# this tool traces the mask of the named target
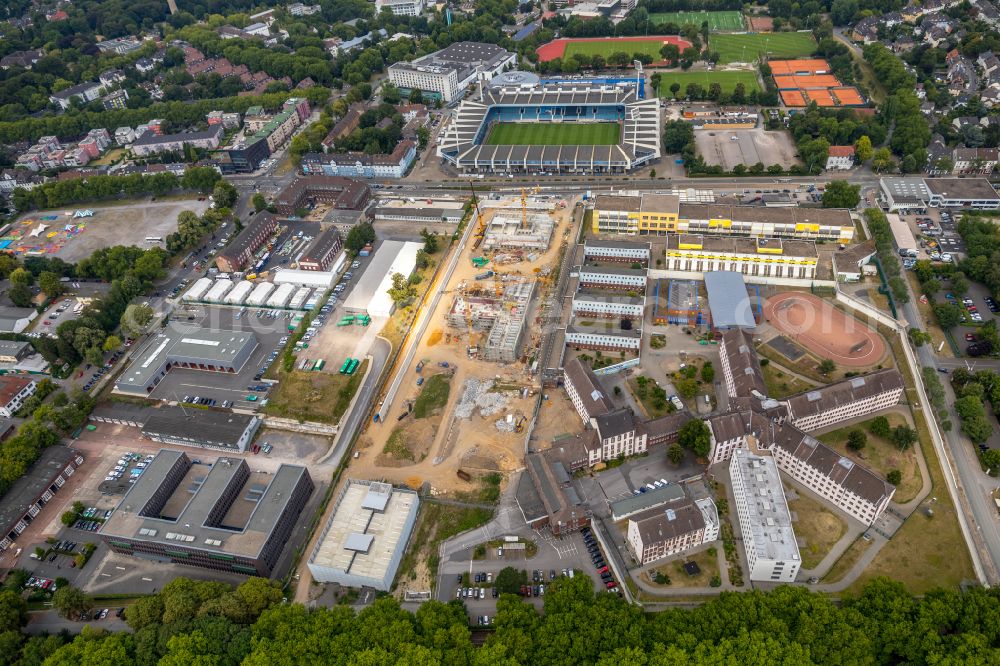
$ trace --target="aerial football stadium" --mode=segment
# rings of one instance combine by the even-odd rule
[[[661,156],[661,125],[658,99],[640,99],[634,86],[601,85],[578,81],[570,84],[506,86],[483,90],[479,95],[464,100],[439,140],[437,154],[465,173],[525,173],[576,174],[627,173]]]

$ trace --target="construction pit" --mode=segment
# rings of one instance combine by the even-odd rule
[[[480,200],[481,225],[473,231],[475,241],[450,249],[461,253],[449,283],[440,287],[444,293],[431,317],[425,336],[419,342],[413,363],[405,370],[403,383],[383,421],[367,424],[357,444],[358,457],[350,460],[349,475],[358,478],[381,479],[418,488],[428,484],[433,495],[451,495],[476,490],[483,475],[500,471],[505,486],[508,474],[522,466],[528,427],[539,401],[539,377],[529,371],[541,339],[538,307],[554,284],[551,267],[557,266],[570,237],[574,208],[558,198],[494,197]],[[486,231],[494,215],[509,219],[522,203],[527,217],[543,215],[552,223],[545,249],[500,248],[485,250]],[[429,414],[414,414],[419,403],[438,405]],[[441,399],[443,379],[431,379],[438,375],[447,375],[447,398]],[[420,397],[430,386],[434,399]],[[495,351],[486,352],[492,336]]]

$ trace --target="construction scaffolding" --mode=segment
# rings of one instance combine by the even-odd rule
[[[489,333],[483,353],[484,360],[494,362],[513,362],[517,360],[523,339],[526,319],[529,306],[534,293],[535,283],[527,280],[515,282],[504,289],[501,309]]]
[[[483,250],[532,250],[545,251],[549,246],[554,226],[553,220],[546,214],[528,214],[522,210],[522,217],[494,216],[486,226]]]

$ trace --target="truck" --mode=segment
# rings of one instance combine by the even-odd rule
[[[493,270],[488,270],[475,276],[475,280],[484,280],[492,278],[495,274]]]
[[[489,260],[485,257],[479,256],[481,257],[473,257],[471,261],[472,261],[472,265],[476,268],[482,268],[488,264]]]

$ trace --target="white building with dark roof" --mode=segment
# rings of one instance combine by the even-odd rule
[[[646,510],[629,518],[626,529],[626,543],[633,557],[643,565],[692,549],[706,542],[706,527],[705,516],[699,506],[685,495],[678,499],[659,507]]]
[[[847,420],[875,413],[898,403],[903,393],[904,387],[902,377],[896,369],[884,369],[865,375],[848,378],[839,382],[792,396],[786,400],[789,412],[789,423],[803,430],[813,431]]]
[[[388,70],[390,81],[400,88],[408,90],[416,89],[441,99],[446,103],[458,99],[481,71],[486,78],[491,78],[508,68],[516,65],[517,55],[495,44],[472,42],[456,42],[443,49],[408,62],[398,62],[391,65]]]

